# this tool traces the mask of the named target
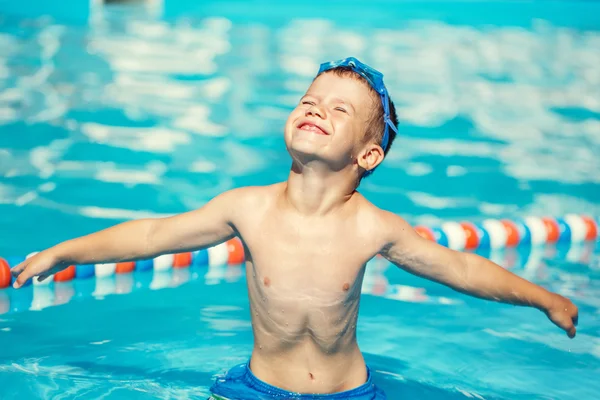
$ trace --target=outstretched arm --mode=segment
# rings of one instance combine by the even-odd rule
[[[385,243],[380,253],[387,259],[408,272],[443,284],[463,293],[484,299],[517,305],[534,307],[544,312],[552,322],[566,331],[569,337],[575,337],[578,312],[577,307],[567,298],[551,292],[516,275],[489,260],[474,254],[460,252],[449,249],[423,238],[405,221],[395,214],[385,212],[382,221]]]
[[[37,275],[42,280],[72,264],[113,262],[149,258],[160,254],[185,251],[209,247],[236,236],[233,221],[241,198],[248,189],[235,189],[217,196],[200,209],[166,218],[154,219],[143,219],[125,222],[92,234],[66,241],[39,253],[13,268],[12,273],[16,276],[15,289],[21,286],[29,279]]]

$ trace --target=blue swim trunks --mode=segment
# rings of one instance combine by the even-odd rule
[[[372,381],[371,371],[367,368],[367,381],[362,385],[351,390],[333,394],[303,394],[290,392],[271,385],[257,378],[250,369],[249,362],[235,366],[231,369],[223,376],[218,377],[210,390],[212,394],[211,399],[218,400],[268,400],[272,399],[301,400],[317,400],[321,399],[326,400],[340,399],[363,400],[386,400],[387,398],[381,389],[376,386]]]

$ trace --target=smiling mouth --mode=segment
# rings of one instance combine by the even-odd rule
[[[298,128],[301,130],[313,132],[317,134],[324,135],[328,135],[328,133],[323,130],[316,125],[311,123],[306,122],[301,124]]]

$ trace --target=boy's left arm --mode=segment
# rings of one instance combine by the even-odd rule
[[[392,213],[383,212],[380,225],[384,243],[380,254],[399,267],[411,273],[443,284],[463,293],[484,299],[517,305],[534,307],[544,312],[552,322],[564,330],[572,339],[575,335],[578,316],[578,309],[569,299],[551,292],[516,275],[489,260],[474,254],[455,251],[423,238],[402,218]]]

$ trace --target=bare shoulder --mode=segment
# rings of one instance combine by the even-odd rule
[[[242,218],[246,219],[251,214],[256,214],[268,207],[276,197],[281,188],[281,184],[276,184],[265,186],[249,186],[232,189],[217,196],[218,201],[221,207],[229,208],[232,218]]]
[[[404,218],[392,212],[379,208],[357,192],[356,194],[357,208],[357,215],[360,223],[363,228],[362,231],[368,234],[379,243],[383,246],[387,245],[390,241],[402,234],[402,232],[412,233],[412,228]]]
[[[380,226],[383,224],[396,220],[399,216],[389,211],[380,208],[371,202],[358,192],[354,193],[353,198],[356,203],[357,214],[360,219],[365,221],[362,223],[372,224],[376,226]]]
[[[228,201],[234,201],[240,206],[256,206],[264,204],[275,198],[282,189],[282,183],[278,183],[273,185],[261,186],[249,186],[232,189],[227,192]]]

